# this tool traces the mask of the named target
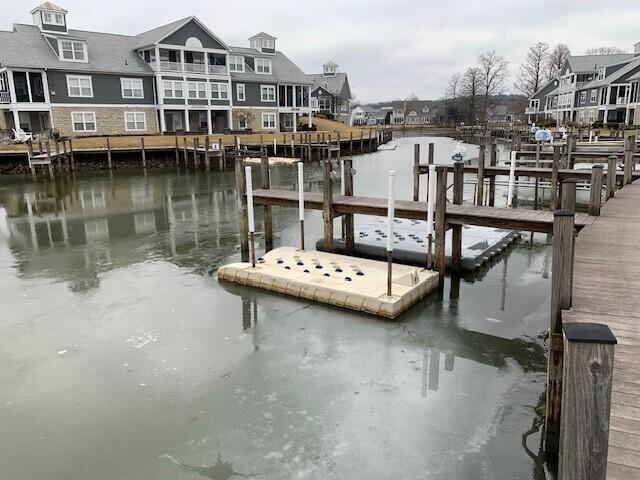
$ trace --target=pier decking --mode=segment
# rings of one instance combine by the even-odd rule
[[[593,322],[607,324],[618,340],[615,351],[607,475],[608,480],[627,480],[640,479],[640,262],[637,254],[640,235],[640,183],[636,182],[622,189],[602,207],[601,215],[582,231],[576,240],[572,309],[563,313],[563,322]]]

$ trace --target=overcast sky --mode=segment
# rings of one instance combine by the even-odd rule
[[[248,46],[248,37],[262,30],[278,37],[277,46],[307,73],[319,72],[322,64],[330,58],[340,65],[340,70],[348,73],[351,87],[358,100],[364,102],[404,98],[413,92],[424,100],[442,97],[449,77],[475,63],[479,54],[493,48],[509,61],[512,75],[506,86],[512,88],[513,78],[529,46],[536,41],[568,43],[573,54],[582,54],[586,48],[612,44],[631,52],[632,45],[640,40],[640,0],[566,0],[562,1],[542,0],[528,2],[488,1],[353,0],[312,2],[303,0],[288,1],[220,0],[111,0],[104,2],[60,0],[59,4],[69,11],[68,23],[71,28],[127,34],[136,34],[186,16],[195,15],[227,43],[236,46]],[[32,23],[27,2],[5,2],[2,7],[1,29],[10,29],[13,23]]]

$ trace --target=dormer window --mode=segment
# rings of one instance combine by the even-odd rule
[[[601,68],[598,73],[598,80],[600,81],[604,80],[605,76],[606,69],[605,68]]]
[[[262,48],[274,49],[275,47],[275,42],[273,39],[269,39],[263,38],[262,41]]]
[[[244,73],[245,69],[244,67],[245,63],[244,58],[243,56],[238,56],[233,55],[229,56],[229,71],[232,72],[237,72]]]
[[[60,59],[67,61],[83,62],[87,62],[87,50],[86,43],[81,41],[69,40],[59,40],[59,45]]]
[[[259,74],[271,74],[272,72],[272,64],[271,59],[257,58],[255,60],[255,72]]]
[[[273,55],[276,53],[275,50],[276,46],[275,44],[276,38],[264,32],[260,32],[249,39],[251,48],[259,51],[264,54]]]
[[[65,26],[64,18],[63,14],[59,13],[43,12],[43,24]]]

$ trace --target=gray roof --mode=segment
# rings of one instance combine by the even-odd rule
[[[41,10],[64,13],[64,14],[68,13],[66,10],[50,2],[47,1],[32,9],[30,13],[32,14],[37,11]]]
[[[568,59],[569,66],[574,73],[595,71],[603,67],[625,62],[633,59],[633,54],[627,53],[622,54],[602,55],[593,55],[571,56]]]
[[[251,39],[260,38],[264,38],[276,40],[276,37],[273,36],[263,31],[256,34],[249,38],[251,41]]]
[[[331,94],[336,96],[340,95],[344,87],[344,85],[347,80],[347,74],[338,72],[335,76],[325,76],[322,74],[313,74],[309,75],[313,83],[312,90],[321,87],[323,88]]]
[[[434,114],[435,112],[433,105],[433,101],[425,100],[409,100],[405,101],[399,100],[401,101],[393,101],[392,104],[393,109],[403,111],[405,110],[405,103],[406,105],[406,110],[407,114],[412,111],[415,111],[418,115],[423,114]],[[423,112],[424,107],[426,107],[430,110],[427,112]]]
[[[144,32],[136,36],[137,42],[134,47],[136,49],[152,45],[160,41],[196,17],[189,16]]]
[[[259,82],[270,83],[268,82],[283,83],[310,84],[312,83],[308,76],[284,54],[277,50],[275,54],[265,55],[254,49],[242,47],[230,47],[232,54],[237,54],[263,58],[268,58],[272,60],[272,75],[258,74],[253,71],[245,62],[245,73],[232,72],[230,77],[234,80],[253,82]]]
[[[86,41],[88,49],[88,63],[60,61],[57,56],[37,26],[33,25],[15,24],[12,32],[0,32],[0,65],[25,68],[42,68],[56,70],[85,71],[92,71],[110,73],[139,74],[151,74],[152,70],[136,53],[134,49],[137,42],[137,37],[77,30],[68,30],[68,37]]]
[[[595,79],[580,88],[580,90],[584,90],[604,85],[609,85],[622,78],[630,72],[636,68],[640,67],[640,58],[633,58],[628,64],[614,72],[601,81]]]

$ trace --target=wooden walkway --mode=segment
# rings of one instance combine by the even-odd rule
[[[486,207],[482,206],[447,204],[446,215],[446,222],[450,225],[469,225],[488,226],[545,233],[553,233],[554,212],[537,210]],[[387,198],[335,195],[332,202],[334,211],[336,215],[355,214],[382,216],[387,216]],[[298,195],[296,191],[263,189],[253,191],[255,205],[262,205],[298,208]],[[395,212],[396,217],[417,220],[425,220],[427,215],[427,202],[396,201]],[[305,192],[305,209],[323,210],[323,194],[319,192]],[[575,225],[578,230],[592,223],[595,218],[585,214],[576,214]]]
[[[640,182],[636,182],[617,192],[602,208],[601,215],[581,231],[576,241],[572,309],[563,313],[563,322],[587,322],[608,324],[618,341],[615,351],[608,459],[608,480],[627,480],[640,479],[640,259],[638,247],[640,240]]]

